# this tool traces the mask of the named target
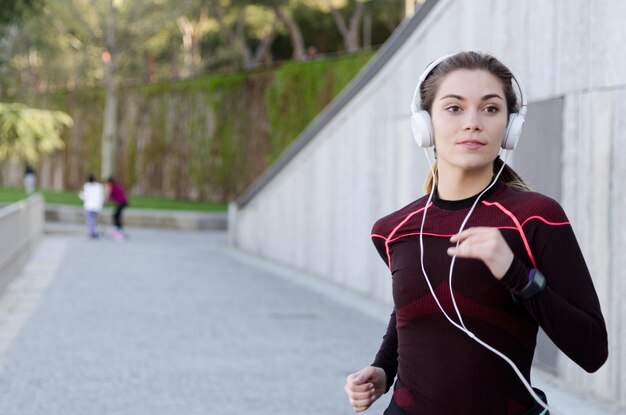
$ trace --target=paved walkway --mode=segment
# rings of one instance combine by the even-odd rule
[[[228,415],[332,415],[353,414],[342,391],[346,374],[371,362],[386,326],[387,308],[294,272],[227,249],[225,233],[165,231],[134,229],[130,241],[86,240],[80,227],[48,225],[48,232],[24,272],[0,298],[0,414],[5,415],[175,415],[213,414]],[[538,379],[560,414],[575,415],[609,414],[617,411],[592,405],[590,398],[572,394],[542,378]],[[368,413],[381,415],[390,395],[379,400]]]
[[[132,230],[131,240],[122,243],[107,239],[92,241],[82,237],[82,225],[76,233],[57,233],[46,236],[19,281],[14,283],[1,301],[0,333],[5,333],[0,342],[0,415],[106,415],[283,414],[353,414],[342,390],[346,374],[370,362],[378,344],[372,341],[383,334],[384,324],[330,298],[255,266],[225,249],[225,233]],[[381,413],[382,400],[374,413]]]

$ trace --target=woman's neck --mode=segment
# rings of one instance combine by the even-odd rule
[[[491,169],[478,171],[467,171],[452,169],[450,170],[438,168],[437,192],[440,199],[452,201],[466,199],[479,193],[487,187],[493,178],[493,173]]]

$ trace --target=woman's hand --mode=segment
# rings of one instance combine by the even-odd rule
[[[488,227],[474,227],[465,230],[458,234],[451,237],[450,241],[454,243],[459,242],[459,246],[449,248],[447,252],[451,256],[455,255],[461,258],[472,258],[482,260],[494,276],[499,280],[504,276],[513,261],[514,255],[512,251],[504,239],[499,229]]]
[[[381,396],[385,393],[386,385],[386,375],[383,369],[377,367],[369,366],[355,373],[348,375],[344,389],[355,412],[361,412],[367,409]]]

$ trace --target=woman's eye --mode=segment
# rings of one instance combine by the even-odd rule
[[[452,105],[446,108],[447,111],[455,113],[456,112],[458,112],[462,109],[457,105]]]
[[[499,108],[495,106],[489,106],[485,108],[486,112],[492,113],[496,113],[499,112]]]

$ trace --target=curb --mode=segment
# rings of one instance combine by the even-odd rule
[[[129,208],[124,211],[124,226],[200,231],[210,230],[215,231],[227,231],[227,212],[203,212],[138,209]],[[45,207],[45,221],[50,222],[56,222],[81,224],[85,221],[82,207],[61,205],[47,205]],[[107,225],[112,225],[113,208],[104,208],[98,216],[98,222]]]

